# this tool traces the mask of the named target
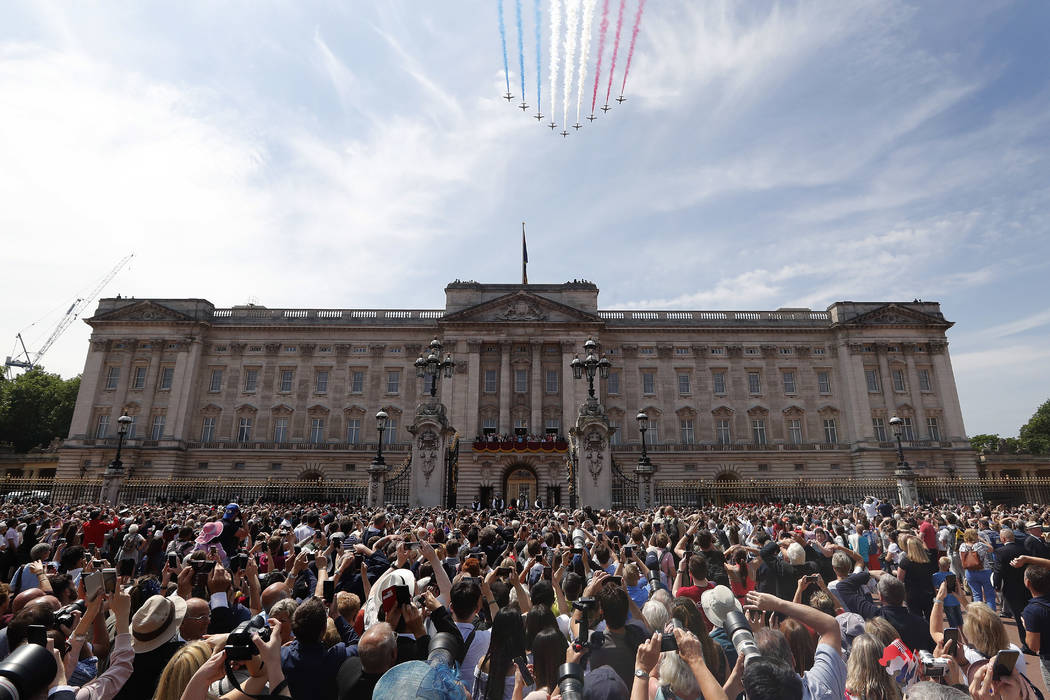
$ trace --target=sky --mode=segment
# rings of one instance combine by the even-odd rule
[[[35,352],[73,301],[93,288],[126,253],[136,254],[102,295],[205,298],[221,307],[245,303],[308,308],[442,308],[447,281],[515,282],[520,276],[520,222],[527,221],[531,282],[595,281],[603,308],[718,309],[824,308],[837,300],[937,300],[954,327],[948,334],[967,432],[1012,435],[1050,394],[1050,46],[1050,4],[1037,2],[770,1],[652,0],[645,7],[622,103],[564,139],[529,116],[535,112],[534,0],[522,0],[527,114],[521,110],[515,0],[503,0],[509,75],[504,76],[497,1],[69,3],[15,0],[0,7],[0,354],[14,354],[18,331]],[[90,328],[77,320],[41,360],[45,368],[71,377],[82,369]],[[549,0],[542,0],[540,109],[549,111]],[[613,96],[617,95],[638,0],[627,0]],[[602,0],[596,0],[582,113],[588,114]],[[618,2],[612,0],[603,71],[607,71]],[[575,85],[570,85],[569,121],[575,121]],[[502,100],[507,80],[517,100]]]

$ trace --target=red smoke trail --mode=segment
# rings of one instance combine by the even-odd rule
[[[614,45],[609,74],[605,103],[607,106],[611,90],[611,85],[613,78],[620,39],[625,0],[620,0],[617,23],[614,40]]]
[[[623,94],[633,55],[637,36],[639,31],[642,14],[646,0],[639,0],[639,3],[633,29],[631,41],[620,94],[622,96]]]
[[[602,17],[600,27],[600,35],[592,99],[591,113],[593,116],[594,113],[602,63],[603,51],[608,25],[608,12],[609,0],[603,0]]]

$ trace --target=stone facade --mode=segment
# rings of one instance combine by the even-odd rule
[[[634,414],[644,408],[654,425],[647,436],[655,495],[691,480],[890,477],[897,457],[888,419],[896,414],[910,422],[906,456],[920,474],[976,474],[975,459],[966,437],[945,334],[949,327],[936,302],[837,302],[824,311],[664,311],[598,310],[598,287],[588,282],[525,285],[454,282],[447,286],[444,310],[217,308],[202,299],[103,299],[88,323],[93,329],[71,430],[60,454],[59,477],[98,476],[114,454],[117,419],[124,412],[136,420],[122,457],[132,476],[145,478],[364,479],[378,441],[374,416],[381,407],[391,416],[384,448],[389,465],[402,464],[411,452],[418,405],[430,398],[412,363],[437,336],[457,363],[452,377],[438,379],[437,397],[447,408],[448,424],[459,436],[458,502],[506,490],[567,503],[565,446],[524,439],[516,445],[477,439],[488,433],[569,434],[587,397],[587,380],[573,380],[571,363],[592,336],[613,365],[608,380],[595,379],[597,396],[611,428],[606,453],[623,472],[632,472],[641,446]],[[411,488],[441,491],[443,478],[431,474]],[[580,443],[580,479],[589,479]]]

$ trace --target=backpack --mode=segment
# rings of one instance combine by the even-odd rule
[[[960,545],[965,542],[962,528],[955,526],[949,526],[949,530],[954,535],[951,541],[952,551],[958,553]]]
[[[983,564],[979,553],[974,544],[971,549],[961,552],[961,564],[964,569],[968,571],[975,571],[983,569]]]

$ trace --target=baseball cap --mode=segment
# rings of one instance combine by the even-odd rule
[[[584,691],[583,696],[585,700],[628,700],[628,688],[623,680],[611,666],[604,665],[586,674]]]

